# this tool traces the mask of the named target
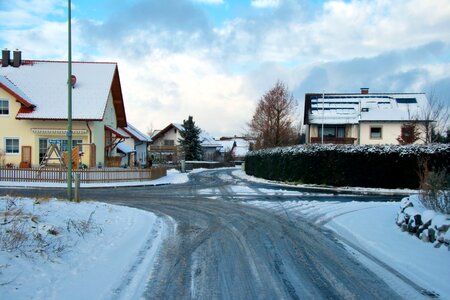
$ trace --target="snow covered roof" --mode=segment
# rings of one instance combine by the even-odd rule
[[[0,75],[0,87],[7,91],[7,92],[11,94],[20,102],[27,107],[34,107],[30,98],[21,90],[9,80],[6,76]]]
[[[153,139],[155,135],[156,135],[162,130],[154,130],[151,135],[151,139]]]
[[[428,101],[424,93],[383,93],[381,94],[324,94],[324,98],[321,94],[309,94],[305,95],[305,124],[343,124],[358,124],[359,122],[378,121],[398,121],[421,120],[421,116],[429,107]]]
[[[170,125],[172,125],[179,130],[184,130],[184,128],[182,124],[177,123],[173,123]]]
[[[129,135],[138,140],[144,142],[151,142],[152,140],[149,136],[143,133],[129,123],[127,123],[127,127],[122,128],[129,134]]]
[[[207,132],[201,131],[200,136],[199,134],[199,139],[202,147],[213,147],[217,148],[221,147],[221,144],[208,134]]]
[[[123,153],[126,154],[134,152],[136,152],[137,151],[131,148],[131,147],[124,142],[122,142],[117,144],[117,149]]]
[[[104,128],[109,131],[115,134],[117,137],[122,138],[130,138],[130,137],[127,132],[126,133],[123,129],[119,128],[116,129],[111,127],[107,125],[105,125]]]
[[[218,143],[222,146],[220,150],[220,152],[224,152],[231,151],[234,145],[234,140],[220,140],[216,142]]]
[[[237,157],[242,157],[246,156],[249,151],[250,146],[250,142],[243,138],[235,137],[236,138],[232,138],[216,141],[222,145],[222,148],[219,150],[223,153],[228,151],[232,151],[233,155]]]
[[[36,107],[32,110],[17,113],[17,119],[67,119],[67,78],[68,66],[67,62],[58,61],[24,61],[20,67],[0,67],[0,76],[3,84],[26,101]],[[76,83],[72,91],[72,119],[77,120],[102,120],[103,118],[109,94],[112,93],[118,126],[127,126],[119,77],[116,63],[84,62],[72,62],[72,72],[76,79]]]

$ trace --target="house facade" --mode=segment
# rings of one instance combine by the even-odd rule
[[[235,136],[233,137],[221,137],[217,142],[221,144],[220,153],[221,151],[221,160],[224,161],[227,154],[231,156],[232,160],[236,162],[243,162],[245,159],[245,157],[252,147],[252,142],[248,138]]]
[[[306,129],[306,143],[360,144],[399,144],[398,138],[403,135],[408,124],[414,124],[420,136],[415,142],[422,143],[425,137],[424,124],[433,120],[424,120],[424,114],[430,107],[425,93],[370,93],[365,87],[360,93],[342,94],[344,93],[305,94],[304,122]]]
[[[153,132],[151,137],[152,141],[150,147],[150,151],[151,159],[160,162],[176,162],[180,160],[184,159],[183,153],[180,145],[179,140],[181,137],[180,131],[183,130],[183,125],[176,123],[171,123],[161,130],[156,130]]]
[[[68,88],[67,77],[68,63],[63,61],[22,60],[20,51],[14,51],[14,58],[10,59],[10,51],[3,50],[0,74],[0,149],[4,154],[4,163],[16,166],[38,166],[45,154],[50,144],[56,144],[62,152],[67,151],[67,132]],[[82,62],[72,62],[72,115],[73,123],[72,138],[74,146],[78,144],[81,155],[81,163],[92,167],[98,164],[105,166],[113,164],[121,159],[117,152],[117,145],[129,137],[127,133],[119,128],[127,126],[118,68],[116,63]]]
[[[132,165],[141,166],[146,166],[148,162],[148,147],[152,139],[146,134],[140,131],[135,127],[129,123],[127,123],[127,126],[123,128],[130,138],[121,143],[117,147],[119,152],[123,155],[121,163],[122,166],[134,166]]]

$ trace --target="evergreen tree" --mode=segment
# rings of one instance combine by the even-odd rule
[[[180,131],[181,138],[178,140],[183,148],[185,155],[185,160],[201,160],[201,147],[199,137],[201,130],[200,128],[196,126],[192,116],[189,116],[188,119],[183,121],[183,128],[185,129]]]

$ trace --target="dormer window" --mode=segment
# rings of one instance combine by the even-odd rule
[[[1,100],[0,98],[0,115],[9,115],[9,101],[7,100]]]

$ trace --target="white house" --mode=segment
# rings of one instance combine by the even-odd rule
[[[163,162],[175,162],[181,159],[183,159],[181,150],[179,146],[179,139],[181,138],[180,131],[183,130],[183,125],[176,123],[171,123],[161,130],[156,130],[152,133],[151,137],[152,141],[150,147],[150,151],[153,159]]]
[[[155,130],[152,135],[152,142],[150,147],[152,155],[158,160],[169,161],[174,161],[184,159],[183,152],[180,146],[180,142],[181,136],[180,131],[184,130],[183,125],[178,123],[171,123],[161,130]],[[202,159],[205,161],[215,161],[220,160],[222,144],[216,140],[205,131],[201,131],[199,135],[199,139],[202,150]]]
[[[152,141],[150,137],[146,134],[140,131],[129,123],[128,122],[126,127],[122,128],[130,138],[127,139],[123,142],[118,144],[117,148],[119,152],[123,154],[121,164],[129,166],[136,165],[144,166],[147,165],[148,159],[148,144]]]
[[[360,93],[343,93],[305,94],[304,122],[306,129],[306,142],[311,143],[324,143],[347,144],[399,144],[397,139],[401,136],[406,124],[414,123],[423,130],[423,124],[433,120],[424,120],[424,114],[430,107],[425,93],[369,93],[368,88],[363,88]],[[421,139],[416,142],[420,143],[423,139],[424,133],[421,129]]]
[[[61,61],[22,60],[21,51],[14,51],[14,56],[11,60],[9,50],[3,50],[0,71],[0,150],[5,153],[5,160],[7,164],[25,167],[35,166],[39,165],[50,144],[57,144],[62,152],[67,150],[68,90],[68,62]],[[127,124],[117,63],[108,62],[72,62],[72,115],[73,125],[72,136],[73,144],[79,146],[84,154],[81,162],[92,167],[98,164],[113,166],[120,161],[120,157],[117,153],[117,144],[124,141],[129,136],[119,128],[128,126]]]
[[[225,153],[230,152],[232,157],[234,161],[244,161],[245,157],[251,148],[251,142],[247,138],[234,136],[236,137],[224,137],[220,138],[217,142],[221,144],[220,153],[221,151],[222,161],[225,157]]]

